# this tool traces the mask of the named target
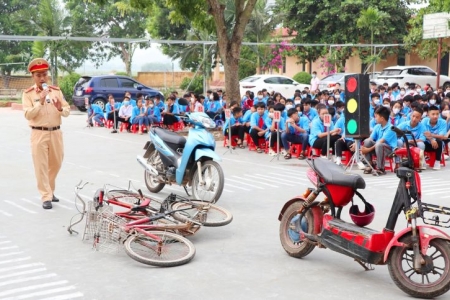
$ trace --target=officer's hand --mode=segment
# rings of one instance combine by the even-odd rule
[[[53,100],[54,107],[59,111],[62,111],[62,103],[58,97],[57,96],[55,100]]]
[[[40,102],[42,106],[46,100],[45,100],[47,95],[48,95],[50,91],[48,90],[50,89],[44,89],[46,90],[42,90],[39,95],[40,97]]]

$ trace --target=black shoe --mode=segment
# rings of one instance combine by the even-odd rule
[[[42,205],[43,209],[52,209],[52,202],[50,201],[44,201]]]
[[[106,126],[102,123],[100,123],[100,127],[103,127]]]
[[[112,133],[117,133],[117,130],[113,130],[113,131],[110,132]]]
[[[59,202],[60,201],[57,197],[56,198],[53,194],[52,199],[51,201],[54,202]]]

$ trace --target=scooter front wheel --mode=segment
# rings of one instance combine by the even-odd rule
[[[210,160],[202,163],[200,173],[201,171],[202,182],[200,182],[199,175],[199,170],[197,169],[193,175],[192,182],[192,191],[193,197],[197,200],[214,203],[216,203],[220,197],[223,191],[224,185],[224,176],[223,171],[219,164],[214,161]]]
[[[414,270],[414,254],[410,235],[401,241],[408,246],[402,247],[397,247],[393,248],[389,258],[388,265],[389,272],[392,279],[397,286],[406,293],[416,298],[431,299],[439,296],[447,292],[450,288],[450,247],[448,242],[441,239],[435,239],[431,240],[425,256],[423,257],[425,261],[420,271]]]
[[[145,171],[144,176],[146,186],[149,191],[153,193],[157,193],[161,191],[164,187],[165,183],[160,182],[156,177],[147,171]],[[162,164],[161,159],[158,152],[156,149],[152,149],[154,150],[149,154],[148,163],[149,164],[153,166],[157,166]]]
[[[291,204],[285,211],[280,223],[280,237],[281,243],[285,251],[292,257],[301,258],[306,256],[314,249],[314,245],[301,239],[300,234],[300,228],[303,232],[312,233],[314,221],[312,213],[308,210],[304,216],[300,221],[300,215],[298,211],[301,207],[304,201],[300,200]]]

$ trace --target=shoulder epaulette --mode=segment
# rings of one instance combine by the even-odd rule
[[[49,85],[49,89],[50,88],[54,90],[60,90],[60,88],[56,86]]]
[[[32,87],[30,87],[23,92],[27,93],[33,90],[34,89],[33,85]]]

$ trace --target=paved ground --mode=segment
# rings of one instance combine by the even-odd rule
[[[1,192],[0,199],[0,299],[171,299],[178,296],[187,299],[362,299],[404,299],[409,298],[394,285],[385,266],[376,267],[375,271],[366,272],[351,259],[324,249],[315,249],[307,258],[300,260],[287,256],[279,243],[277,216],[283,204],[292,197],[302,193],[309,184],[305,178],[306,163],[296,160],[286,161],[282,158],[270,162],[271,157],[241,149],[224,155],[225,149],[219,144],[217,151],[223,158],[222,164],[226,177],[225,191],[218,204],[232,211],[234,219],[230,225],[219,228],[203,228],[190,240],[196,245],[197,255],[188,265],[172,268],[154,268],[135,262],[124,253],[106,254],[93,251],[89,243],[83,243],[80,236],[70,236],[66,230],[69,220],[75,213],[73,187],[81,180],[91,182],[81,193],[86,197],[91,197],[96,189],[107,183],[125,187],[130,180],[136,187],[144,188],[142,169],[135,160],[136,154],[140,154],[147,137],[125,133],[113,135],[105,128],[85,128],[85,115],[75,113],[63,122],[66,154],[63,167],[57,182],[57,195],[63,200],[50,211],[42,210],[36,187],[30,152],[29,139],[30,132],[22,112],[0,108],[0,118],[2,122],[0,152]],[[397,181],[393,174],[378,178],[366,175],[368,186],[362,193],[376,205],[377,214],[372,227],[382,229],[395,193]],[[450,172],[445,168],[440,171],[427,171],[422,173],[425,201],[448,205]],[[154,197],[161,200],[170,192],[184,193],[180,187],[168,187]],[[397,228],[403,228],[406,224],[401,218]],[[450,299],[449,294],[440,299]]]

